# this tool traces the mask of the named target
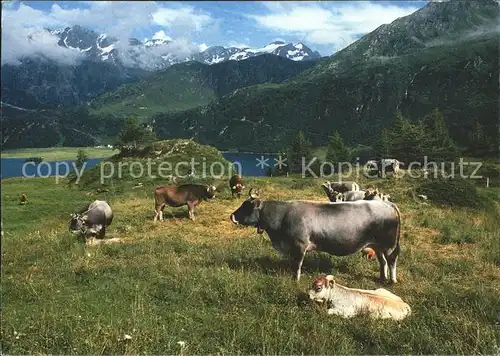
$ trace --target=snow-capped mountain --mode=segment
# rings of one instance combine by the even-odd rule
[[[42,29],[31,32],[27,40],[33,44],[33,52],[19,59],[19,63],[2,63],[2,101],[31,109],[54,105],[78,105],[86,102],[91,98],[114,89],[123,84],[130,83],[147,76],[153,71],[164,69],[175,64],[190,61],[197,61],[209,65],[226,61],[237,61],[263,54],[269,53],[299,61],[312,60],[320,57],[317,52],[313,52],[303,44],[295,45],[275,42],[262,48],[208,47],[204,44],[200,46],[173,40],[160,30],[153,37],[140,40],[133,38],[122,40],[78,26],[61,29]]]
[[[213,64],[231,60],[242,60],[259,55],[269,53],[297,61],[313,60],[322,57],[317,51],[313,51],[303,43],[294,44],[275,41],[262,48],[245,48],[214,46],[201,51],[192,50],[188,53],[179,52],[176,48],[173,41],[161,31],[150,39],[146,38],[142,41],[135,38],[130,38],[127,46],[123,44],[115,38],[110,37],[105,34],[98,34],[91,30],[78,26],[49,31],[60,38],[59,45],[86,53],[88,57],[96,61],[119,63],[148,70],[155,70],[165,68],[171,65],[187,61],[196,61],[207,64]]]
[[[212,64],[230,60],[243,60],[255,56],[268,53],[276,55],[297,61],[313,60],[322,57],[317,51],[313,51],[308,47],[301,43],[296,44],[288,43],[289,44],[279,41],[275,41],[262,48],[241,48],[231,47],[227,48],[219,46],[214,47],[210,47],[204,51],[194,56],[193,55],[193,60],[208,64]]]

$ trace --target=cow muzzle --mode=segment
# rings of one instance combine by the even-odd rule
[[[233,223],[235,224],[239,224],[239,223],[236,219],[234,215],[235,214],[231,214],[230,218]]]

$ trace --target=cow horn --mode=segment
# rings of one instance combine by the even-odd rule
[[[328,275],[324,278],[327,280],[329,286],[333,286],[335,283],[333,275]]]

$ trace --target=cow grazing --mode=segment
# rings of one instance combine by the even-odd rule
[[[373,170],[378,170],[378,161],[376,160],[368,160],[365,165],[366,170],[372,171]]]
[[[69,231],[82,233],[87,238],[104,238],[106,229],[111,223],[113,219],[113,213],[111,208],[107,202],[99,200],[96,200],[90,204],[86,211],[75,214],[71,214],[71,219],[69,225]]]
[[[245,188],[243,179],[241,175],[235,174],[230,178],[229,185],[231,190],[232,196],[233,198],[236,193],[238,199],[239,197],[240,199],[242,190]]]
[[[396,159],[379,159],[377,160],[370,160],[366,162],[365,167],[368,171],[377,171],[379,177],[383,177],[388,172],[392,172],[396,177],[400,171],[400,167],[404,165],[404,163],[399,161]]]
[[[25,205],[27,203],[28,199],[26,194],[24,193],[19,197],[20,201],[20,205]]]
[[[180,207],[186,205],[188,206],[188,214],[190,219],[194,221],[195,220],[194,213],[194,207],[198,205],[203,200],[212,199],[215,195],[216,187],[196,184],[184,184],[177,186],[167,186],[157,187],[155,190],[155,214],[154,221],[163,220],[163,210],[166,205],[173,207]]]
[[[331,184],[330,182],[326,182],[321,185],[321,186],[325,192],[328,198],[331,202],[336,202],[341,200],[342,198],[342,193],[337,192],[332,189]]]
[[[388,172],[392,172],[396,177],[400,171],[400,167],[404,165],[404,163],[399,161],[396,159],[382,159],[378,161],[377,165],[378,173],[379,177],[383,177]]]
[[[317,277],[308,292],[310,300],[327,305],[328,314],[333,315],[337,315],[346,318],[350,318],[357,315],[367,313],[369,317],[376,319],[386,319],[401,320],[411,314],[411,307],[396,295],[385,289],[381,288],[374,290],[369,290],[349,288],[341,285],[335,282],[332,275]]]
[[[333,255],[344,256],[352,254],[366,247],[370,247],[375,250],[380,266],[380,278],[383,282],[388,277],[387,266],[389,267],[391,281],[396,284],[396,264],[400,248],[399,244],[400,228],[400,212],[395,204],[378,201],[365,201],[345,202],[337,204],[291,200],[292,201],[266,200],[260,199],[258,193],[253,193],[251,188],[249,193],[250,197],[242,203],[240,207],[229,216],[233,223],[257,227],[257,233],[267,232],[274,248],[284,254],[291,256],[294,265],[296,281],[300,280],[301,268],[306,252],[315,250],[327,252]]]

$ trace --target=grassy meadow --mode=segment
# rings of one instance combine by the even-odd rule
[[[83,149],[89,158],[102,158],[109,157],[119,152],[117,150],[110,148],[82,147],[52,147],[48,148],[25,148],[6,150],[1,151],[1,158],[17,158],[38,157],[42,157],[44,161],[72,160],[77,158],[78,149]]]
[[[242,202],[232,198],[226,182],[218,181],[221,192],[211,201],[201,203],[195,211],[196,221],[187,220],[187,208],[165,208],[165,222],[153,223],[153,183],[146,183],[143,188],[129,190],[114,186],[105,194],[55,184],[55,178],[13,179],[2,180],[2,214],[4,233],[2,244],[2,354],[378,354],[491,354],[500,352],[500,222],[498,211],[439,206],[431,202],[425,205],[413,200],[408,193],[413,183],[405,179],[374,180],[369,182],[392,196],[402,212],[401,254],[398,265],[398,284],[383,286],[398,295],[412,307],[412,315],[401,322],[371,320],[363,316],[347,320],[327,315],[326,308],[304,301],[303,293],[318,274],[332,273],[338,283],[355,288],[378,289],[378,262],[364,260],[360,253],[343,258],[316,252],[306,254],[302,277],[298,285],[292,279],[287,260],[274,250],[266,234],[258,235],[256,229],[234,226],[228,217]],[[95,199],[107,199],[116,215],[106,237],[122,237],[123,244],[86,247],[67,231],[68,215]],[[245,186],[261,188],[261,197],[271,199],[326,199],[319,185],[323,180],[276,177],[247,179]],[[17,196],[27,191],[29,202],[22,207]],[[496,196],[498,209],[499,187],[482,190]]]

